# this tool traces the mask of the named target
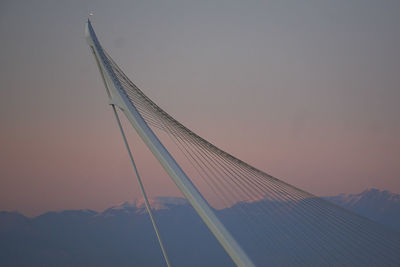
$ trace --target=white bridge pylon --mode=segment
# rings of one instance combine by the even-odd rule
[[[88,20],[86,26],[85,34],[87,42],[91,49],[98,65],[110,98],[110,104],[119,107],[144,142],[163,167],[174,182],[193,207],[210,230],[237,266],[255,266],[241,247],[225,227],[216,216],[208,204],[197,189],[151,129],[128,97],[122,85],[113,69],[100,44],[92,27],[90,20]]]

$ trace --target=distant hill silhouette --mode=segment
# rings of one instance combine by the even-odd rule
[[[385,190],[369,189],[357,194],[340,194],[336,196],[325,197],[325,199],[335,204],[343,207],[356,213],[364,216],[372,220],[392,228],[400,232],[400,194],[395,194]]]
[[[131,202],[125,202],[111,207],[102,212],[97,212],[89,210],[68,210],[56,212],[48,212],[34,218],[28,218],[16,212],[0,212],[0,266],[164,266],[161,252],[158,245],[149,219],[144,208],[143,201],[139,200]],[[151,202],[157,220],[169,254],[174,266],[233,266],[232,262],[185,199],[173,197],[155,197]],[[400,195],[374,189],[370,189],[358,194],[347,195],[343,194],[324,198],[378,222],[400,232]],[[218,211],[219,216],[228,223],[228,228],[233,229],[240,227],[229,219],[236,206],[227,209]],[[274,258],[281,262],[285,263],[285,256],[283,251],[271,251]],[[277,218],[283,223],[291,223],[291,218]],[[255,203],[245,203],[247,209],[252,209]],[[246,237],[242,237],[241,244],[250,242]],[[271,239],[279,240],[280,236],[277,232]],[[255,257],[271,257],[271,255],[255,255]],[[267,228],[269,220],[264,220]],[[291,244],[287,244],[289,250]]]

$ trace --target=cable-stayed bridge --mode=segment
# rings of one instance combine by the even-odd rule
[[[124,141],[149,214],[167,266],[175,265],[168,259],[168,241],[163,240],[156,223],[140,176],[138,172],[118,114],[123,113],[141,138],[231,258],[237,266],[400,266],[400,234],[374,222],[325,201],[251,166],[217,147],[190,130],[164,111],[150,99],[130,80],[101,46],[89,20],[86,26],[86,38],[97,64],[109,98],[109,102],[112,108]],[[224,207],[225,216],[216,216],[215,202]]]

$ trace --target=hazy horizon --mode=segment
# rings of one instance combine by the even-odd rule
[[[110,203],[106,206],[101,208],[93,209],[84,207],[72,209],[63,209],[47,210],[37,213],[24,212],[16,210],[0,210],[0,212],[4,211],[7,212],[16,212],[21,214],[29,218],[34,218],[38,216],[42,215],[48,212],[58,212],[74,210],[91,210],[97,212],[104,212],[108,209],[118,206],[125,205],[125,203],[129,203],[129,205],[137,204],[138,206],[142,206],[144,209],[144,200],[142,196],[136,196],[130,199],[126,199],[120,202],[114,203]],[[149,198],[150,205],[153,210],[157,210],[157,202],[156,204],[158,198],[177,198],[186,200],[188,205],[189,203],[183,195],[160,195],[156,196],[153,196]],[[346,194],[346,196],[353,195],[357,195],[369,190],[374,190],[376,189],[380,191],[387,191],[393,193],[389,190],[373,188],[366,188],[364,191]],[[342,196],[345,193],[340,193],[338,194],[322,196],[317,196],[325,198]],[[227,208],[225,207],[219,207],[215,209],[220,210]],[[248,203],[256,202],[260,200],[257,200],[247,202]],[[230,207],[231,207],[240,202],[239,200]]]

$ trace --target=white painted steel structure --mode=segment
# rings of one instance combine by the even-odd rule
[[[163,242],[156,222],[146,193],[140,176],[137,168],[130,148],[125,134],[120,120],[116,108],[116,104],[112,100],[112,96],[108,84],[107,84],[105,75],[102,69],[99,61],[97,57],[93,46],[90,46],[92,52],[95,57],[97,65],[99,69],[102,79],[104,85],[108,96],[110,101],[108,102],[111,106],[120,131],[131,162],[134,172],[138,182],[141,193],[144,199],[146,209],[149,215],[159,243],[161,249],[167,266],[169,267],[171,266],[170,261]],[[89,44],[89,39],[88,42]]]
[[[178,164],[163,145],[155,134],[129,99],[121,84],[113,70],[100,44],[92,27],[90,20],[87,21],[85,34],[87,41],[95,57],[100,69],[101,74],[104,78],[106,88],[110,94],[110,104],[118,106],[122,111],[135,129],[141,138],[166,171],[171,178],[199,215],[237,266],[254,266],[254,264],[233,237],[216,216],[208,204]]]

